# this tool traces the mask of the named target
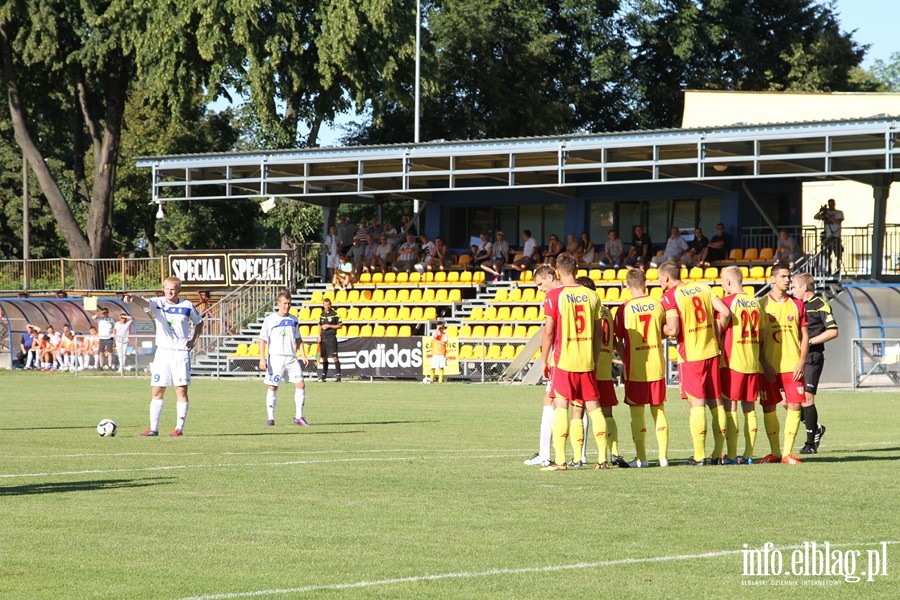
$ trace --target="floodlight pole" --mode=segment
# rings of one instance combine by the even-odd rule
[[[23,153],[23,169],[22,173],[23,189],[23,284],[23,291],[28,292],[29,286],[29,268],[28,261],[30,258],[30,213],[29,200],[28,177],[28,162],[27,158]]]
[[[420,82],[421,70],[421,0],[417,0],[416,9],[416,27],[415,70],[414,129],[414,144],[420,143],[420,106],[421,86]],[[419,228],[419,216],[420,206],[418,198],[414,198],[413,203],[413,208],[417,232]]]

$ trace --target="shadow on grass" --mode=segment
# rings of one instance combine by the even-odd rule
[[[361,434],[366,432],[361,430],[343,431],[311,431],[307,428],[299,428],[286,431],[269,431],[235,433],[225,433],[205,435],[201,434],[192,434],[191,437],[226,437],[267,436],[305,435],[330,435]]]
[[[115,479],[50,483],[39,483],[7,487],[0,487],[0,496],[11,496],[45,494],[51,494],[68,492],[99,491],[114,489],[135,488],[175,483],[175,478],[154,478],[150,479]]]
[[[86,426],[82,425],[80,426],[40,426],[18,427],[0,428],[0,431],[38,431],[69,430],[76,430],[93,429],[93,426]]]

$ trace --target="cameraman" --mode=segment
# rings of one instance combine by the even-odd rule
[[[839,274],[842,264],[842,257],[843,247],[841,239],[841,225],[844,219],[844,215],[842,211],[835,209],[835,199],[829,199],[826,205],[821,207],[815,218],[823,221],[822,248],[822,255],[823,267],[827,273],[831,273],[831,256],[834,255],[836,259],[836,270]]]

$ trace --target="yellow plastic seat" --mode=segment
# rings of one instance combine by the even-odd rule
[[[485,338],[485,325],[476,325],[472,326],[471,337],[476,338]]]
[[[454,303],[458,303],[462,301],[462,291],[458,288],[454,288],[449,290],[448,289],[448,294],[446,302]]]
[[[453,338],[455,338],[459,337],[458,331],[458,327],[454,325],[451,325],[446,327],[446,332],[448,337]]]
[[[522,290],[519,288],[513,288],[508,291],[507,297],[509,302],[520,302],[522,295]]]
[[[768,247],[760,249],[759,254],[759,260],[761,261],[772,262],[774,259],[774,249]]]
[[[359,337],[360,329],[359,325],[350,325],[344,327],[340,334],[345,337]]]
[[[421,301],[426,303],[430,303],[435,302],[435,296],[436,296],[434,288],[428,288],[424,290],[423,289]]]
[[[729,260],[734,261],[739,261],[743,260],[743,250],[739,248],[735,248],[730,251],[728,256]]]
[[[253,343],[248,345],[247,356],[252,357],[256,357],[260,356],[260,351],[258,343]]]
[[[497,308],[496,316],[494,320],[499,320],[505,322],[511,321],[511,307],[507,306],[502,306]]]
[[[534,302],[536,289],[535,287],[527,287],[521,289],[521,293],[520,302]]]
[[[470,321],[476,321],[483,320],[484,316],[482,307],[476,307],[478,306],[472,308],[469,318]]]
[[[604,281],[612,281],[616,279],[617,272],[616,269],[609,268],[603,270],[602,279]]]
[[[384,325],[378,324],[373,327],[372,337],[386,337],[386,330]]]
[[[616,280],[621,281],[625,281],[627,274],[628,270],[626,269],[618,269],[616,273]]]
[[[360,308],[359,314],[359,318],[361,321],[370,322],[372,319],[373,308],[369,306],[365,306]]]
[[[460,280],[460,273],[457,271],[450,271],[447,275],[447,283],[449,284],[458,283]]]
[[[719,272],[717,267],[707,267],[704,271],[703,277],[704,279],[713,281],[717,280],[719,276]]]
[[[516,357],[517,351],[516,346],[509,344],[505,344],[502,348],[500,358],[504,360],[512,360]]]
[[[472,326],[468,325],[463,325],[459,328],[458,335],[461,338],[468,338],[472,336]]]
[[[405,284],[409,282],[409,273],[405,272],[396,273],[395,282],[399,284]]]
[[[421,321],[424,319],[424,308],[421,306],[416,306],[407,312],[406,318],[401,317],[400,320]]]
[[[372,324],[365,324],[360,329],[360,337],[373,337],[374,328]]]
[[[744,250],[744,254],[743,261],[755,261],[759,260],[759,252],[757,248],[748,248]]]
[[[720,298],[724,297],[724,291],[721,285],[716,285],[711,287],[713,294]]]
[[[647,282],[656,282],[658,278],[658,269],[652,267],[647,269],[645,277]]]
[[[499,337],[500,327],[497,325],[488,325],[485,330],[485,338],[495,339]]]
[[[372,317],[372,321],[379,321],[384,320],[386,307],[382,306],[377,306],[373,308]]]
[[[607,287],[605,294],[605,301],[610,303],[614,302],[618,302],[620,294],[620,289],[617,287]]]
[[[423,289],[417,288],[410,290],[409,295],[409,303],[419,303],[423,301]]]
[[[447,273],[444,271],[438,271],[433,274],[433,279],[434,283],[439,284],[446,283],[447,279]]]
[[[619,300],[621,302],[625,302],[631,299],[632,299],[632,292],[627,288],[623,288],[620,293]]]
[[[657,300],[661,299],[663,292],[662,288],[658,286],[650,287],[648,292],[650,297]]]
[[[463,271],[460,275],[460,282],[466,284],[472,283],[474,278],[473,277],[473,273],[469,271]]]
[[[468,359],[474,357],[474,349],[473,345],[469,344],[464,344],[460,347],[459,354],[459,359]]]
[[[359,302],[360,298],[360,291],[355,289],[353,290],[348,290],[347,295],[346,302],[351,304]]]
[[[405,288],[397,290],[396,297],[396,302],[400,303],[404,303],[409,302],[410,296],[410,290]]]
[[[436,312],[436,308],[432,306],[428,306],[430,307],[425,307],[423,316],[424,320],[428,321],[432,321],[436,320],[437,316]]]
[[[512,337],[517,338],[526,338],[528,329],[525,325],[518,324],[513,328]]]
[[[703,269],[700,267],[692,267],[688,272],[688,280],[699,280],[703,279]]]
[[[311,298],[309,302],[310,305],[321,305],[324,297],[324,293],[318,290],[313,292]]]
[[[501,346],[498,344],[492,344],[485,355],[485,359],[493,360],[497,360],[501,358]]]
[[[506,302],[509,296],[509,291],[505,288],[500,288],[496,290],[494,297],[490,300],[493,302]]]
[[[385,335],[387,337],[398,337],[399,329],[397,325],[387,325]]]
[[[521,272],[520,278],[519,282],[532,282],[533,280],[533,272],[530,270],[526,270]]]
[[[418,284],[422,279],[422,274],[416,271],[415,271],[408,274],[408,280],[407,278],[408,283],[413,284]]]
[[[532,325],[528,327],[527,333],[525,337],[529,338],[533,337],[539,333],[541,325]]]
[[[384,274],[383,274],[379,272],[376,272],[371,274],[371,283],[374,284],[379,284],[383,283],[384,279]]]
[[[398,337],[411,337],[412,333],[411,332],[411,325],[401,325],[398,330]]]
[[[530,306],[527,307],[521,320],[526,321],[537,321],[541,320],[540,312],[537,306]]]
[[[497,308],[492,306],[488,306],[483,312],[483,320],[488,321],[492,321],[496,320],[497,314]]]
[[[384,274],[384,276],[383,280],[385,284],[392,284],[397,282],[397,274],[396,274],[392,272],[388,272]]]
[[[413,308],[406,306],[404,306],[399,308],[397,315],[397,320],[402,321],[408,321],[416,319],[413,315]],[[414,307],[418,309],[421,311],[421,307]]]
[[[244,357],[248,355],[248,343],[239,343],[235,351],[231,356],[240,357]]]
[[[498,335],[499,338],[508,339],[513,337],[513,329],[512,325],[502,325],[499,330]]]
[[[524,320],[525,308],[524,306],[513,306],[510,312],[509,320],[514,322]]]
[[[359,280],[358,280],[360,284],[370,284],[371,282],[371,274],[367,272],[364,272],[360,274]]]
[[[373,291],[371,299],[371,303],[381,303],[385,301],[386,293],[384,289],[377,289]]]
[[[384,320],[388,321],[392,321],[397,320],[399,309],[395,306],[390,306],[385,308]]]
[[[448,303],[448,289],[442,288],[435,291],[435,303]]]

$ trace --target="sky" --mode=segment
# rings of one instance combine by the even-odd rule
[[[836,0],[835,7],[842,30],[851,32],[855,31],[853,37],[859,44],[872,44],[862,65],[867,68],[872,66],[874,60],[879,59],[887,61],[893,53],[900,52],[900,42],[897,37],[896,30],[897,0]]]
[[[862,64],[863,68],[871,68],[875,60],[880,59],[887,62],[892,54],[900,51],[900,39],[897,35],[898,0],[835,0],[835,7],[842,30],[846,32],[854,32],[853,36],[857,43],[871,45]],[[334,128],[325,123],[320,131],[319,144],[323,146],[336,145],[343,134],[341,124],[355,120],[361,121],[363,117],[355,117],[351,115],[339,115]]]

